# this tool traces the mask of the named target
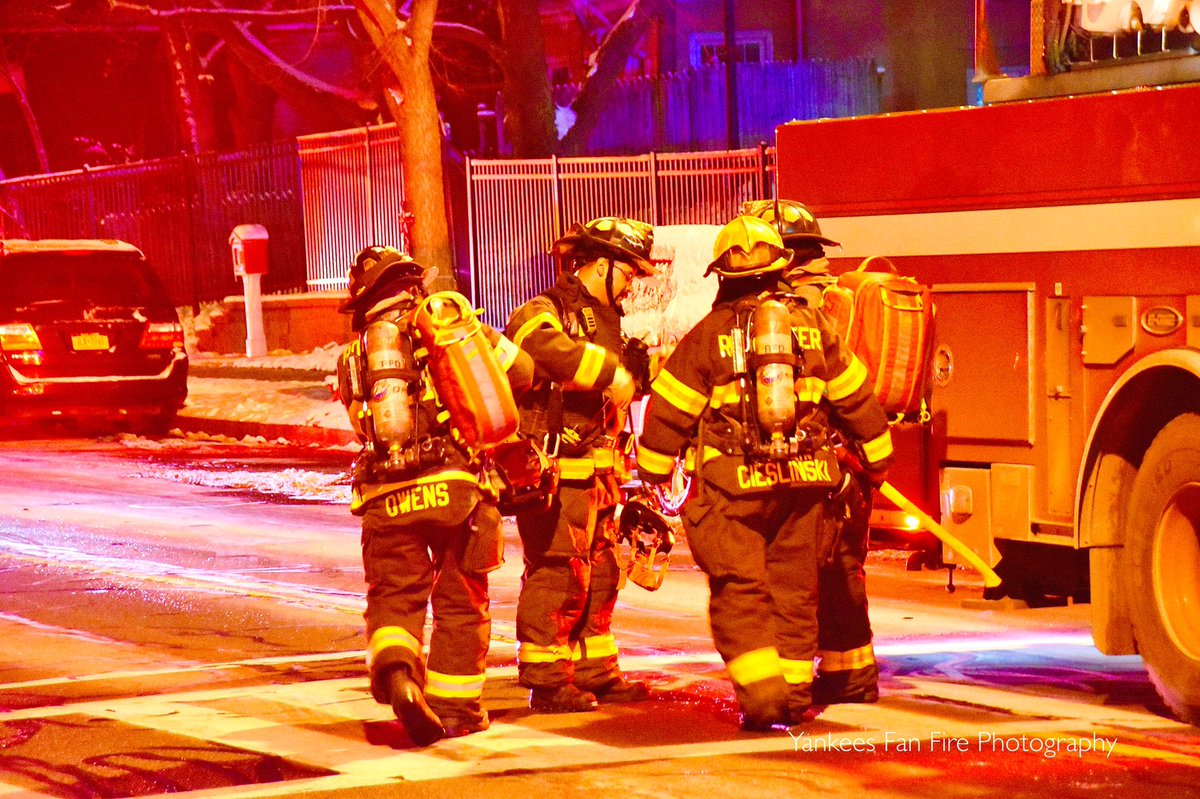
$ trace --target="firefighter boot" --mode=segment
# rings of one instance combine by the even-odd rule
[[[551,713],[584,712],[595,710],[598,705],[597,696],[587,691],[582,691],[571,683],[555,687],[532,688],[530,698],[530,707],[536,711]]]
[[[490,726],[490,719],[485,709],[478,716],[466,717],[451,715],[442,715],[442,722],[445,732],[445,738],[455,738],[487,730]]]
[[[406,668],[402,666],[395,669],[388,675],[387,680],[390,704],[414,743],[420,746],[429,745],[445,737],[446,731],[441,721],[428,706],[420,686],[412,677]]]
[[[593,693],[601,704],[626,703],[643,701],[649,698],[650,694],[649,686],[645,682],[627,680],[619,674],[606,682],[596,686],[588,686],[584,689]]]
[[[781,677],[776,680],[761,680],[746,686],[735,686],[735,691],[741,711],[741,728],[745,731],[767,731],[780,726],[787,726],[790,720],[788,713],[788,687]]]
[[[879,697],[877,684],[855,685],[847,679],[847,672],[834,672],[827,675],[818,675],[813,684],[813,704],[824,706],[836,704],[851,704],[860,703],[869,704],[877,702]]]
[[[853,669],[829,669],[818,672],[813,684],[813,703],[819,705],[862,703],[868,704],[877,702],[879,697],[878,689],[879,671],[877,663],[871,662],[864,665],[857,663]]]

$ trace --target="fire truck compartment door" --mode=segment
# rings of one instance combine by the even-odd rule
[[[1134,297],[1097,297],[1083,297],[1082,318],[1082,357],[1085,365],[1108,366],[1115,364],[1133,350],[1136,336],[1136,310]]]
[[[940,482],[942,525],[990,565],[996,565],[1000,556],[994,542],[999,539],[1033,541],[1031,510],[1033,468],[1025,465],[997,463],[988,468],[948,467],[942,471]],[[943,559],[953,563],[954,552],[944,546]]]
[[[949,284],[932,286],[936,310],[932,404],[933,414],[944,414],[948,441],[963,440],[1027,445],[1033,442],[1031,389],[1033,385],[1033,284]]]
[[[942,525],[991,567],[999,561],[999,552],[991,540],[992,508],[989,470],[985,468],[963,468],[953,467],[942,470],[940,486]],[[959,556],[947,546],[943,546],[943,560],[947,563],[956,563]]]

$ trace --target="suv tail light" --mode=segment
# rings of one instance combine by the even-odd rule
[[[42,365],[43,359],[42,345],[32,325],[27,323],[0,324],[0,351],[6,353],[9,360],[14,363],[36,366]]]
[[[180,323],[160,323],[152,322],[147,325],[140,342],[139,347],[145,350],[161,350],[184,349],[184,336],[183,329]]]

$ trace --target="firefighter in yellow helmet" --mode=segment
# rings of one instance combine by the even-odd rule
[[[490,629],[487,573],[500,565],[501,517],[481,475],[479,452],[453,419],[430,371],[435,345],[422,330],[422,323],[478,325],[465,298],[454,292],[427,293],[427,269],[392,247],[371,246],[361,251],[349,271],[349,296],[339,309],[351,315],[355,338],[342,352],[338,363],[339,393],[363,448],[353,470],[351,512],[362,518],[362,551],[367,590],[365,618],[371,693],[380,704],[390,704],[415,743],[421,745],[486,729],[490,722],[481,702]],[[515,389],[532,381],[532,362],[506,339],[490,329],[455,329],[493,345],[491,396],[503,395],[505,375]],[[426,659],[422,653],[427,606],[432,604],[433,626]],[[510,436],[517,429],[514,405]]]
[[[517,308],[510,317],[505,333],[534,359],[536,384],[521,400],[521,430],[558,459],[561,480],[550,508],[516,515],[525,561],[516,619],[519,683],[530,690],[530,707],[543,712],[579,712],[594,709],[598,702],[625,702],[643,700],[650,694],[646,684],[625,679],[618,666],[618,648],[610,627],[619,583],[614,512],[620,497],[615,467],[621,454],[616,442],[627,408],[637,391],[635,378],[622,362],[627,344],[622,335],[620,301],[637,276],[651,274],[652,228],[643,222],[620,217],[603,217],[575,225],[551,247],[562,268],[556,285]]]
[[[793,252],[793,261],[781,275],[789,289],[815,307],[822,307],[821,296],[824,289],[835,282],[825,250],[826,246],[839,247],[840,243],[823,235],[818,220],[804,204],[796,201],[779,199],[748,201],[742,204],[741,214],[759,218],[775,227],[781,237],[785,247]]]
[[[641,479],[652,484],[667,482],[680,456],[693,474],[692,490],[682,510],[685,534],[697,563],[709,578],[711,627],[716,648],[724,660],[742,712],[743,728],[757,730],[803,721],[810,706],[817,643],[816,594],[825,500],[842,475],[829,440],[834,424],[857,449],[877,479],[882,479],[892,452],[886,417],[866,379],[866,370],[841,341],[821,312],[775,290],[793,258],[773,226],[751,216],[738,216],[719,232],[710,269],[721,281],[712,309],[681,341],[653,383],[638,448],[638,468]]]
[[[878,666],[874,654],[864,568],[867,553],[873,488],[866,474],[852,474],[829,499],[827,523],[832,540],[828,555],[822,561],[819,574],[818,623],[819,633],[818,670],[814,684],[814,703],[821,705],[841,703],[870,703],[878,700]],[[837,242],[824,236],[814,215],[800,202],[782,199],[753,201],[743,204],[742,213],[758,217],[776,227],[785,246],[793,252],[793,262],[783,276],[788,290],[814,307],[822,307],[823,290],[835,282],[823,246],[839,246]]]

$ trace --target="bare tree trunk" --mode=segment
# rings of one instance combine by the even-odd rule
[[[555,107],[549,80],[538,0],[499,0],[497,8],[499,15],[503,48],[502,63],[506,117],[504,121],[506,137],[513,143],[514,154],[518,157],[544,157],[553,154],[558,143],[555,122]]]
[[[429,51],[438,0],[413,0],[410,19],[402,26],[389,0],[355,0],[360,18],[374,45],[394,77],[394,88],[385,92],[401,136],[401,153],[405,197],[413,217],[411,254],[421,264],[438,267],[439,275],[433,289],[455,288],[443,183],[442,152],[443,137],[429,62]]]
[[[50,169],[44,141],[42,137],[39,125],[28,99],[22,74],[17,73],[19,68],[10,62],[0,43],[0,81],[11,87],[19,106],[28,131],[40,172],[47,173]]]
[[[653,17],[661,14],[663,0],[633,0],[622,17],[613,27],[591,58],[591,68],[581,90],[571,106],[577,117],[575,123],[563,138],[559,148],[560,154],[568,155],[581,151],[585,145],[587,137],[603,116],[607,96],[623,73],[627,59],[649,29]]]
[[[200,102],[199,70],[196,55],[186,32],[181,26],[172,23],[164,26],[163,30],[175,91],[175,104],[178,111],[179,129],[183,151],[195,155],[215,148],[215,138],[211,116]]]

